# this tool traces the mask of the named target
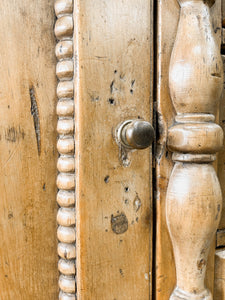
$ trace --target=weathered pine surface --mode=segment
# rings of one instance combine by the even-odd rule
[[[79,300],[99,299],[103,300],[114,299],[146,300],[151,299],[151,293],[152,229],[151,172],[151,149],[135,151],[126,155],[121,153],[113,137],[114,130],[119,123],[131,118],[142,118],[147,121],[151,121],[152,80],[152,1],[141,1],[133,0],[117,1],[87,0],[85,1],[75,1],[74,15],[75,19],[75,52],[77,69],[75,71],[75,99],[76,187],[76,225],[77,233],[76,237],[77,257],[77,295]]]
[[[158,30],[157,41],[158,45],[157,60],[157,76],[158,80],[157,93],[157,107],[159,127],[159,138],[157,143],[156,162],[156,173],[157,181],[156,188],[157,192],[156,196],[157,210],[156,247],[156,299],[161,300],[168,300],[176,284],[176,273],[173,252],[171,242],[167,228],[165,210],[165,200],[167,188],[173,165],[170,152],[167,151],[166,146],[167,134],[168,128],[174,123],[175,111],[171,101],[169,89],[169,65],[172,51],[177,32],[179,17],[180,7],[177,0],[169,1],[158,1]],[[214,30],[216,34],[218,45],[220,44],[221,24],[221,2],[217,1],[215,5],[210,9]],[[208,287],[213,293],[214,263],[215,244],[213,244],[207,267],[207,277],[206,281]],[[186,27],[187,31],[191,27]]]
[[[56,191],[56,160],[57,156],[56,145],[56,117],[55,110],[56,100],[55,89],[56,85],[55,66],[56,62],[54,51],[55,41],[53,29],[54,21],[54,9],[52,1],[40,0],[9,1],[3,0],[1,4],[0,33],[1,46],[0,53],[0,176],[0,188],[1,192],[0,207],[0,299],[16,299],[20,300],[41,299],[57,299],[58,290],[57,283],[58,278],[56,244],[56,203],[55,199]]]

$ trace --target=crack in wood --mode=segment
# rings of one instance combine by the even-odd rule
[[[40,156],[41,150],[41,143],[40,126],[39,113],[36,99],[34,87],[32,86],[29,90],[31,105],[31,114],[33,117],[35,132],[37,144],[38,155]]]

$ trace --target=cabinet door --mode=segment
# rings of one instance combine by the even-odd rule
[[[55,231],[57,227],[55,218],[57,205],[55,201],[56,189],[56,161],[57,157],[56,140],[56,120],[55,107],[56,99],[55,56],[54,51],[55,41],[54,34],[52,29],[55,21],[53,5],[50,1],[43,0],[39,1],[8,1],[2,0],[1,5],[0,32],[1,47],[0,55],[0,179],[0,299],[10,299],[57,299],[57,260]]]
[[[221,203],[224,198],[224,151],[215,158],[223,143],[222,129],[224,125],[224,95],[219,103],[223,80],[222,60],[220,55],[221,35],[221,8],[224,3],[220,0],[162,0],[158,1],[126,0],[121,1],[59,0],[50,3],[46,0],[3,1],[1,5],[0,36],[2,43],[0,51],[0,163],[1,169],[0,234],[0,299],[121,300],[177,300],[196,300],[225,299],[224,210]],[[153,146],[150,145],[153,135],[151,124],[155,129]]]

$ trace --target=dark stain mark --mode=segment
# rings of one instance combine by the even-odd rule
[[[5,139],[10,142],[14,143],[22,137],[23,140],[25,136],[24,130],[20,128],[20,125],[18,129],[17,129],[14,127],[10,127],[6,129],[5,134]]]
[[[137,218],[136,216],[136,222],[140,221],[139,220],[138,216]]]
[[[115,100],[113,98],[109,98],[108,101],[111,105],[115,105]]]
[[[124,274],[122,269],[119,269],[119,271],[122,277],[124,277]]]
[[[10,105],[8,105],[8,109],[10,109]]]
[[[44,183],[42,188],[45,192],[46,188],[46,184]]]
[[[217,73],[211,73],[211,76],[219,78],[221,78],[221,74]]]
[[[216,35],[217,31],[220,31],[220,27],[216,27],[214,30],[214,31]]]
[[[129,192],[129,187],[125,187],[124,190],[126,193]]]
[[[108,57],[106,56],[94,56],[98,59],[106,59]]]
[[[123,72],[121,75],[120,73],[120,78],[121,80],[125,80],[125,74]]]
[[[123,213],[120,214],[116,216],[111,215],[111,225],[113,232],[117,234],[121,234],[125,233],[128,229],[128,220],[125,214]]]
[[[29,90],[31,105],[31,114],[33,117],[35,132],[37,143],[38,155],[40,155],[41,151],[41,143],[40,126],[39,113],[36,99],[35,95],[35,91],[33,85]]]
[[[114,85],[115,81],[113,80],[110,85],[110,93],[112,94],[114,91]]]
[[[8,219],[14,218],[13,217],[13,213],[14,212],[10,211],[8,213]]]
[[[104,178],[104,182],[106,183],[110,182],[109,181],[110,176],[108,175]]]
[[[125,204],[128,205],[129,204],[129,200],[127,199],[125,199]]]
[[[201,261],[197,261],[197,265],[198,271],[199,269],[202,273],[204,267],[206,266],[206,260],[204,259],[199,260]]]
[[[108,232],[108,229],[105,229],[105,232]]]
[[[99,96],[95,97],[97,96],[92,95],[91,97],[91,101],[95,102],[98,101],[99,101]]]
[[[218,204],[217,209],[217,213],[215,219],[216,220],[217,220],[220,214],[221,207],[220,204]]]
[[[135,80],[132,80],[131,83],[131,88],[133,88],[135,83]]]

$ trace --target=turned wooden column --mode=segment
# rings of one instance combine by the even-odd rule
[[[166,210],[167,222],[173,246],[176,267],[177,285],[170,298],[172,300],[195,300],[212,299],[212,295],[205,285],[205,274],[209,250],[220,219],[222,200],[221,191],[217,176],[212,164],[216,157],[216,153],[223,145],[223,130],[215,123],[215,115],[222,90],[223,80],[222,63],[218,46],[215,39],[210,16],[210,7],[216,1],[190,0],[180,0],[180,17],[177,34],[171,58],[169,74],[169,83],[172,102],[177,113],[174,124],[169,130],[167,145],[169,150],[173,152],[173,160],[175,164],[169,182],[166,201]]]

